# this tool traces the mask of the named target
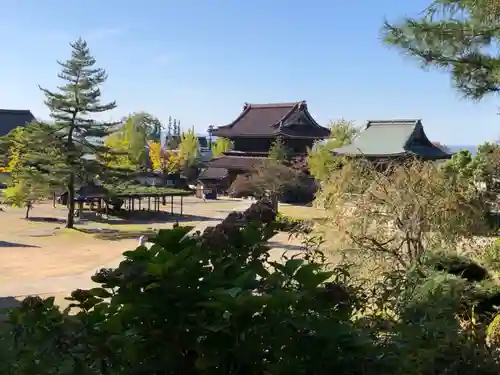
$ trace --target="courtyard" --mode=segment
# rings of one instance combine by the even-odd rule
[[[64,297],[73,290],[79,288],[91,288],[93,284],[90,278],[99,268],[117,266],[122,259],[122,252],[135,248],[141,235],[152,236],[157,230],[171,228],[176,222],[184,226],[194,226],[198,231],[217,224],[231,212],[244,210],[253,202],[244,200],[224,199],[204,202],[194,197],[185,197],[183,204],[183,215],[169,216],[166,211],[170,211],[170,203],[161,207],[165,212],[161,219],[149,220],[124,220],[112,217],[107,220],[85,214],[74,230],[64,229],[66,208],[60,205],[53,207],[51,202],[35,205],[29,220],[24,220],[24,209],[7,207],[0,214],[0,255],[2,259],[0,268],[0,306],[10,306],[18,298],[28,295],[55,296],[59,305],[65,305]],[[284,233],[279,233],[270,242],[272,256],[279,260],[284,251],[300,249],[300,241],[291,239]],[[307,216],[307,208],[284,205],[283,210],[287,215],[295,211],[301,216]],[[180,213],[179,201],[174,201],[174,212]]]

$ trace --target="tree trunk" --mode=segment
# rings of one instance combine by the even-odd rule
[[[73,171],[71,171],[69,176],[68,185],[67,183],[68,201],[68,213],[66,225],[66,228],[74,228],[74,224],[75,202],[74,203],[75,196],[75,176]]]
[[[56,194],[57,193],[53,192],[53,208],[57,207],[56,206]]]
[[[273,209],[277,212],[278,212],[279,198],[278,194],[275,194],[277,193],[271,191],[271,192],[268,193],[268,196],[272,204]]]

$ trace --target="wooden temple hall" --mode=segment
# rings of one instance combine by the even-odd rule
[[[329,129],[320,126],[309,113],[306,101],[266,104],[244,104],[242,112],[228,125],[220,126],[213,131],[212,135],[231,139],[234,148],[208,163],[207,168],[200,173],[199,180],[204,184],[228,187],[235,179],[237,175],[250,173],[256,165],[267,158],[271,146],[279,136],[293,156],[306,156],[308,147],[312,147],[313,143],[330,135]]]
[[[333,150],[334,154],[356,157],[362,157],[379,162],[394,160],[402,160],[413,157],[423,160],[432,161],[437,161],[449,159],[452,155],[443,147],[439,147],[434,143],[430,141],[425,133],[421,120],[415,119],[408,120],[384,120],[368,121],[365,128],[351,144]]]

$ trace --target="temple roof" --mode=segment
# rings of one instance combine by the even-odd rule
[[[263,162],[268,159],[265,157],[241,156],[227,156],[226,155],[213,159],[210,163],[210,168],[222,168],[236,170],[246,171],[250,171],[254,169],[257,165]]]
[[[4,136],[6,135],[15,128],[19,126],[23,126],[35,120],[35,118],[30,110],[25,110],[0,109],[0,136]]]
[[[205,169],[199,174],[198,179],[201,180],[221,180],[228,176],[228,170],[225,168],[220,168],[210,167],[206,169]]]
[[[365,130],[361,132],[357,138],[349,145],[332,150],[335,154],[356,155],[370,157],[391,157],[407,155],[412,155],[432,160],[447,159],[451,157],[451,154],[431,143],[425,134],[421,120],[379,120],[375,121],[368,121]]]
[[[305,101],[298,102],[265,104],[245,104],[241,113],[233,122],[227,125],[216,128],[213,132],[214,136],[231,138],[236,137],[273,137],[282,136],[296,138],[313,138],[315,139],[328,137],[330,133],[328,129],[320,126],[312,117],[309,112]]]

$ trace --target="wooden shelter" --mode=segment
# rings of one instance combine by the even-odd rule
[[[153,187],[134,184],[111,190],[105,186],[93,184],[88,184],[78,189],[75,195],[75,200],[79,205],[81,210],[84,204],[88,204],[93,208],[96,204],[98,209],[107,208],[108,204],[115,201],[123,203],[125,209],[129,211],[141,210],[154,211],[160,211],[160,205],[170,205],[170,214],[174,214],[174,197],[180,197],[180,210],[179,214],[183,215],[183,197],[193,195],[193,191],[183,191],[178,189],[174,189],[161,187]],[[67,203],[67,192],[61,196],[62,204]]]

